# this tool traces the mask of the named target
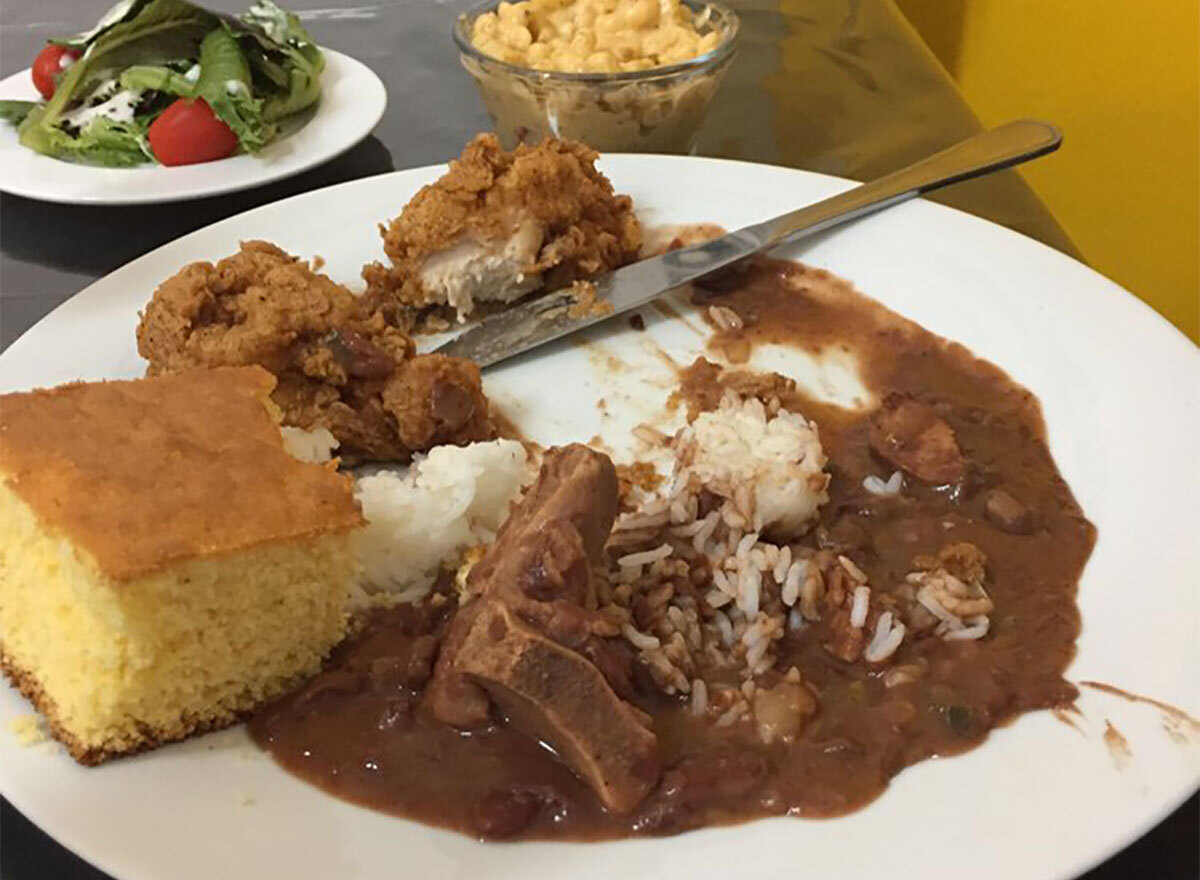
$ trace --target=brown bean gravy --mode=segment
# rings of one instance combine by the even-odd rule
[[[723,369],[703,359],[682,370],[677,400],[695,410],[714,407],[726,386],[752,392],[765,383],[785,407],[817,421],[832,477],[819,525],[804,540],[851,556],[879,589],[904,581],[917,554],[935,554],[949,542],[971,542],[987,556],[987,589],[995,605],[988,634],[978,641],[948,641],[935,637],[905,639],[889,666],[920,670],[913,680],[886,687],[882,668],[839,660],[825,645],[828,635],[819,624],[786,634],[777,647],[780,670],[796,666],[819,707],[794,741],[763,744],[751,723],[719,727],[690,713],[685,698],[667,698],[642,688],[633,702],[651,716],[663,768],[661,782],[639,806],[623,816],[604,811],[594,793],[545,745],[506,726],[503,719],[469,734],[433,720],[420,694],[455,600],[379,612],[356,639],[338,649],[321,675],[258,715],[250,725],[254,737],[284,768],[339,797],[390,813],[477,836],[587,840],[673,832],[771,815],[830,817],[857,810],[879,795],[898,771],[927,757],[957,754],[981,744],[989,731],[1025,711],[1069,705],[1077,692],[1062,676],[1074,653],[1080,622],[1075,589],[1096,537],[1051,458],[1038,401],[997,368],[890,312],[822,271],[766,259],[697,291],[698,304],[719,303],[740,316],[742,328],[716,330],[709,348],[740,362],[760,343],[786,344],[817,352],[841,346],[858,356],[863,382],[880,401],[900,393],[927,404],[953,431],[966,462],[965,476],[946,486],[907,477],[899,497],[876,496],[862,486],[869,474],[886,478],[895,468],[870,449],[870,411],[846,411],[811,398],[789,381]]]

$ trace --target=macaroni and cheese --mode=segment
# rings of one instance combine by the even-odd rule
[[[708,11],[697,14],[677,0],[522,0],[516,3],[500,2],[495,12],[484,13],[475,19],[471,34],[472,45],[482,53],[508,63],[540,70],[573,73],[611,73],[648,70],[687,61],[716,49],[722,37],[717,29],[708,27]]]

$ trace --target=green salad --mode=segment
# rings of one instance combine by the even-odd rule
[[[27,148],[58,159],[111,167],[125,167],[147,162],[176,165],[215,160],[240,151],[254,154],[274,138],[280,121],[312,105],[320,97],[324,57],[296,16],[268,0],[257,0],[240,18],[210,11],[182,0],[125,0],[106,13],[92,30],[73,38],[50,41],[36,59],[31,74],[45,101],[0,101],[0,118],[17,125],[20,142]]]

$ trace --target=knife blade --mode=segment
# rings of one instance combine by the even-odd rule
[[[438,348],[434,352],[474,361],[485,368],[536,347],[642,306],[665,294],[770,248],[806,237],[949,184],[977,177],[1054,151],[1061,143],[1061,134],[1052,124],[1022,119],[982,133],[898,171],[794,211],[705,242],[639,261],[594,280],[596,305],[588,306],[576,289],[559,290],[522,303],[488,318]]]
[[[696,246],[670,251],[660,256],[631,264],[595,280],[595,303],[588,308],[574,289],[559,290],[522,303],[485,319],[473,328],[438,348],[435,352],[473,360],[483,368],[545,343],[641,306],[666,293],[759,251],[761,244],[750,230],[743,230]]]

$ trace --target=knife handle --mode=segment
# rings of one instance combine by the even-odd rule
[[[897,171],[829,198],[751,227],[763,250],[773,247],[785,241],[812,234],[945,186],[1018,164],[1056,150],[1062,141],[1061,132],[1051,124],[1034,120],[1018,120],[979,134]]]

